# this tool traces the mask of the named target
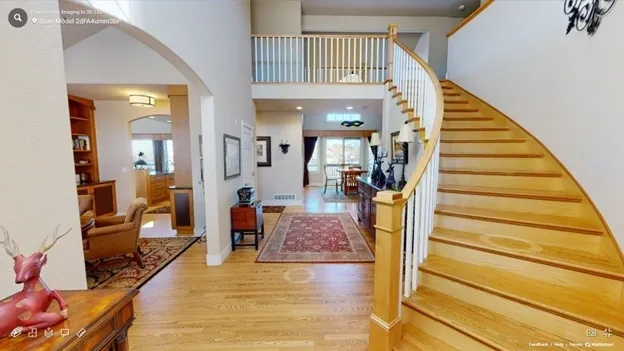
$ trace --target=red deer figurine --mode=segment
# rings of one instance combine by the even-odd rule
[[[26,258],[19,253],[19,248],[15,241],[10,239],[9,234],[5,228],[0,226],[4,234],[3,244],[6,252],[14,259],[15,284],[23,284],[23,290],[0,301],[0,338],[10,335],[18,335],[24,328],[40,329],[54,326],[67,318],[67,304],[57,290],[51,291],[40,277],[41,270],[47,261],[46,252],[62,237],[69,233],[71,229],[58,236],[58,227],[55,229],[51,243],[46,245],[47,237],[43,242],[38,251]],[[58,302],[61,312],[51,313],[46,312],[53,300]]]

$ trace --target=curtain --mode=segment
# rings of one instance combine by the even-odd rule
[[[368,141],[371,151],[372,152],[374,157],[378,156],[377,155],[377,148],[379,147],[370,145],[371,140],[371,136],[369,136],[367,137]]]
[[[307,166],[314,152],[315,147],[318,137],[304,137],[304,169],[303,186],[309,185],[309,174]]]
[[[163,141],[161,140],[155,140],[153,141],[154,145],[154,152],[155,170],[158,172],[162,172],[165,170],[164,163],[164,148]]]

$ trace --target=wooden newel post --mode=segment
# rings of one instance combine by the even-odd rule
[[[392,191],[382,191],[373,199],[377,205],[376,240],[374,280],[374,307],[370,322],[369,350],[380,351],[391,351],[393,346],[401,340],[401,322],[399,312],[399,298],[401,279],[400,275],[401,253],[401,238],[403,226],[402,215],[402,210],[405,203],[401,193]]]
[[[388,69],[387,73],[386,82],[392,81],[393,77],[393,72],[394,50],[394,43],[397,38],[397,24],[391,24],[388,28],[388,47],[387,58],[388,62],[387,69]]]

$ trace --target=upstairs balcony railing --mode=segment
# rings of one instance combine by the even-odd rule
[[[284,35],[252,35],[253,83],[383,83],[387,77],[387,35],[300,35],[296,36]]]

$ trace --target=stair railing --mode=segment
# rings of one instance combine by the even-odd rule
[[[409,48],[397,40],[397,26],[392,24],[389,28],[388,43],[388,84],[399,92],[402,100],[407,100],[407,106],[419,119],[419,128],[424,128],[418,137],[424,145],[422,153],[412,174],[401,192],[387,191],[378,192],[374,200],[377,204],[376,241],[374,283],[374,306],[370,325],[369,350],[388,351],[401,339],[401,299],[408,297],[418,288],[418,265],[426,259],[428,239],[433,229],[437,190],[439,163],[439,145],[444,106],[443,93],[438,79],[432,68]]]
[[[383,83],[386,79],[387,35],[267,35],[252,35],[252,83],[259,83],[369,83]]]

